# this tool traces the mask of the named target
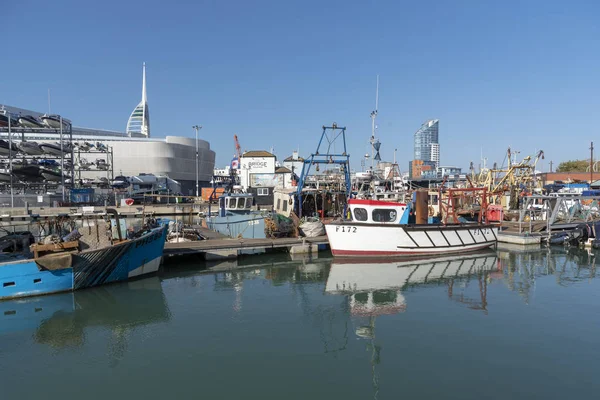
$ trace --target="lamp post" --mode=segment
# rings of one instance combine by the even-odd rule
[[[195,125],[192,127],[195,131],[196,143],[196,191],[196,197],[199,197],[199,163],[198,142],[198,131],[203,128],[201,127],[203,126]]]

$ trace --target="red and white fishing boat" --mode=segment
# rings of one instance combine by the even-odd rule
[[[357,199],[349,199],[348,204],[351,216],[350,220],[336,221],[326,224],[326,230],[331,250],[334,256],[351,257],[359,256],[364,257],[408,257],[436,255],[474,251],[496,245],[497,241],[498,226],[481,222],[459,223],[409,224],[410,205],[404,203]],[[481,208],[485,210],[485,205]]]

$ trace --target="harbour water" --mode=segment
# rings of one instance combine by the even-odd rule
[[[66,294],[0,302],[0,386],[3,399],[52,398],[114,399],[119,398],[162,399],[183,398],[238,399],[366,399],[370,398],[531,399],[594,398],[600,391],[600,289],[595,254],[582,250],[548,249],[527,251],[501,250],[448,259],[407,262],[344,263],[325,256],[290,261],[288,255],[256,256],[238,260],[246,268],[227,271],[228,264],[217,265],[209,273],[201,263],[172,264],[158,276]]]

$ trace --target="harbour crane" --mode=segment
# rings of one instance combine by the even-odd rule
[[[236,154],[237,159],[238,157],[238,163],[241,157],[241,147],[238,140],[238,137],[235,133],[234,135],[234,139]]]

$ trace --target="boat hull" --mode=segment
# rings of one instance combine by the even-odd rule
[[[454,253],[461,253],[479,250],[493,246],[497,243],[498,227],[493,225],[471,224],[449,225],[398,225],[376,224],[364,224],[349,222],[335,222],[326,225],[326,231],[333,256],[348,257],[411,257],[430,256]]]
[[[220,216],[207,218],[207,224],[209,228],[224,235],[234,238],[254,238],[252,239],[266,238],[265,231],[265,223],[264,216],[257,214],[244,214],[240,215],[227,215],[221,218]]]
[[[139,238],[101,249],[72,254],[70,260],[70,267],[51,270],[38,266],[37,260],[23,260],[0,264],[0,300],[12,298],[40,295],[81,289],[119,281],[123,281],[135,277],[156,272],[160,265],[167,233],[167,225],[156,228]]]
[[[19,142],[21,143],[17,143],[17,146],[20,151],[28,155],[41,155],[44,153],[37,143],[33,142]]]
[[[59,146],[57,146],[46,144],[41,144],[40,147],[44,153],[57,156],[60,157],[60,156],[70,154],[70,150],[68,147],[64,147],[62,152]]]

